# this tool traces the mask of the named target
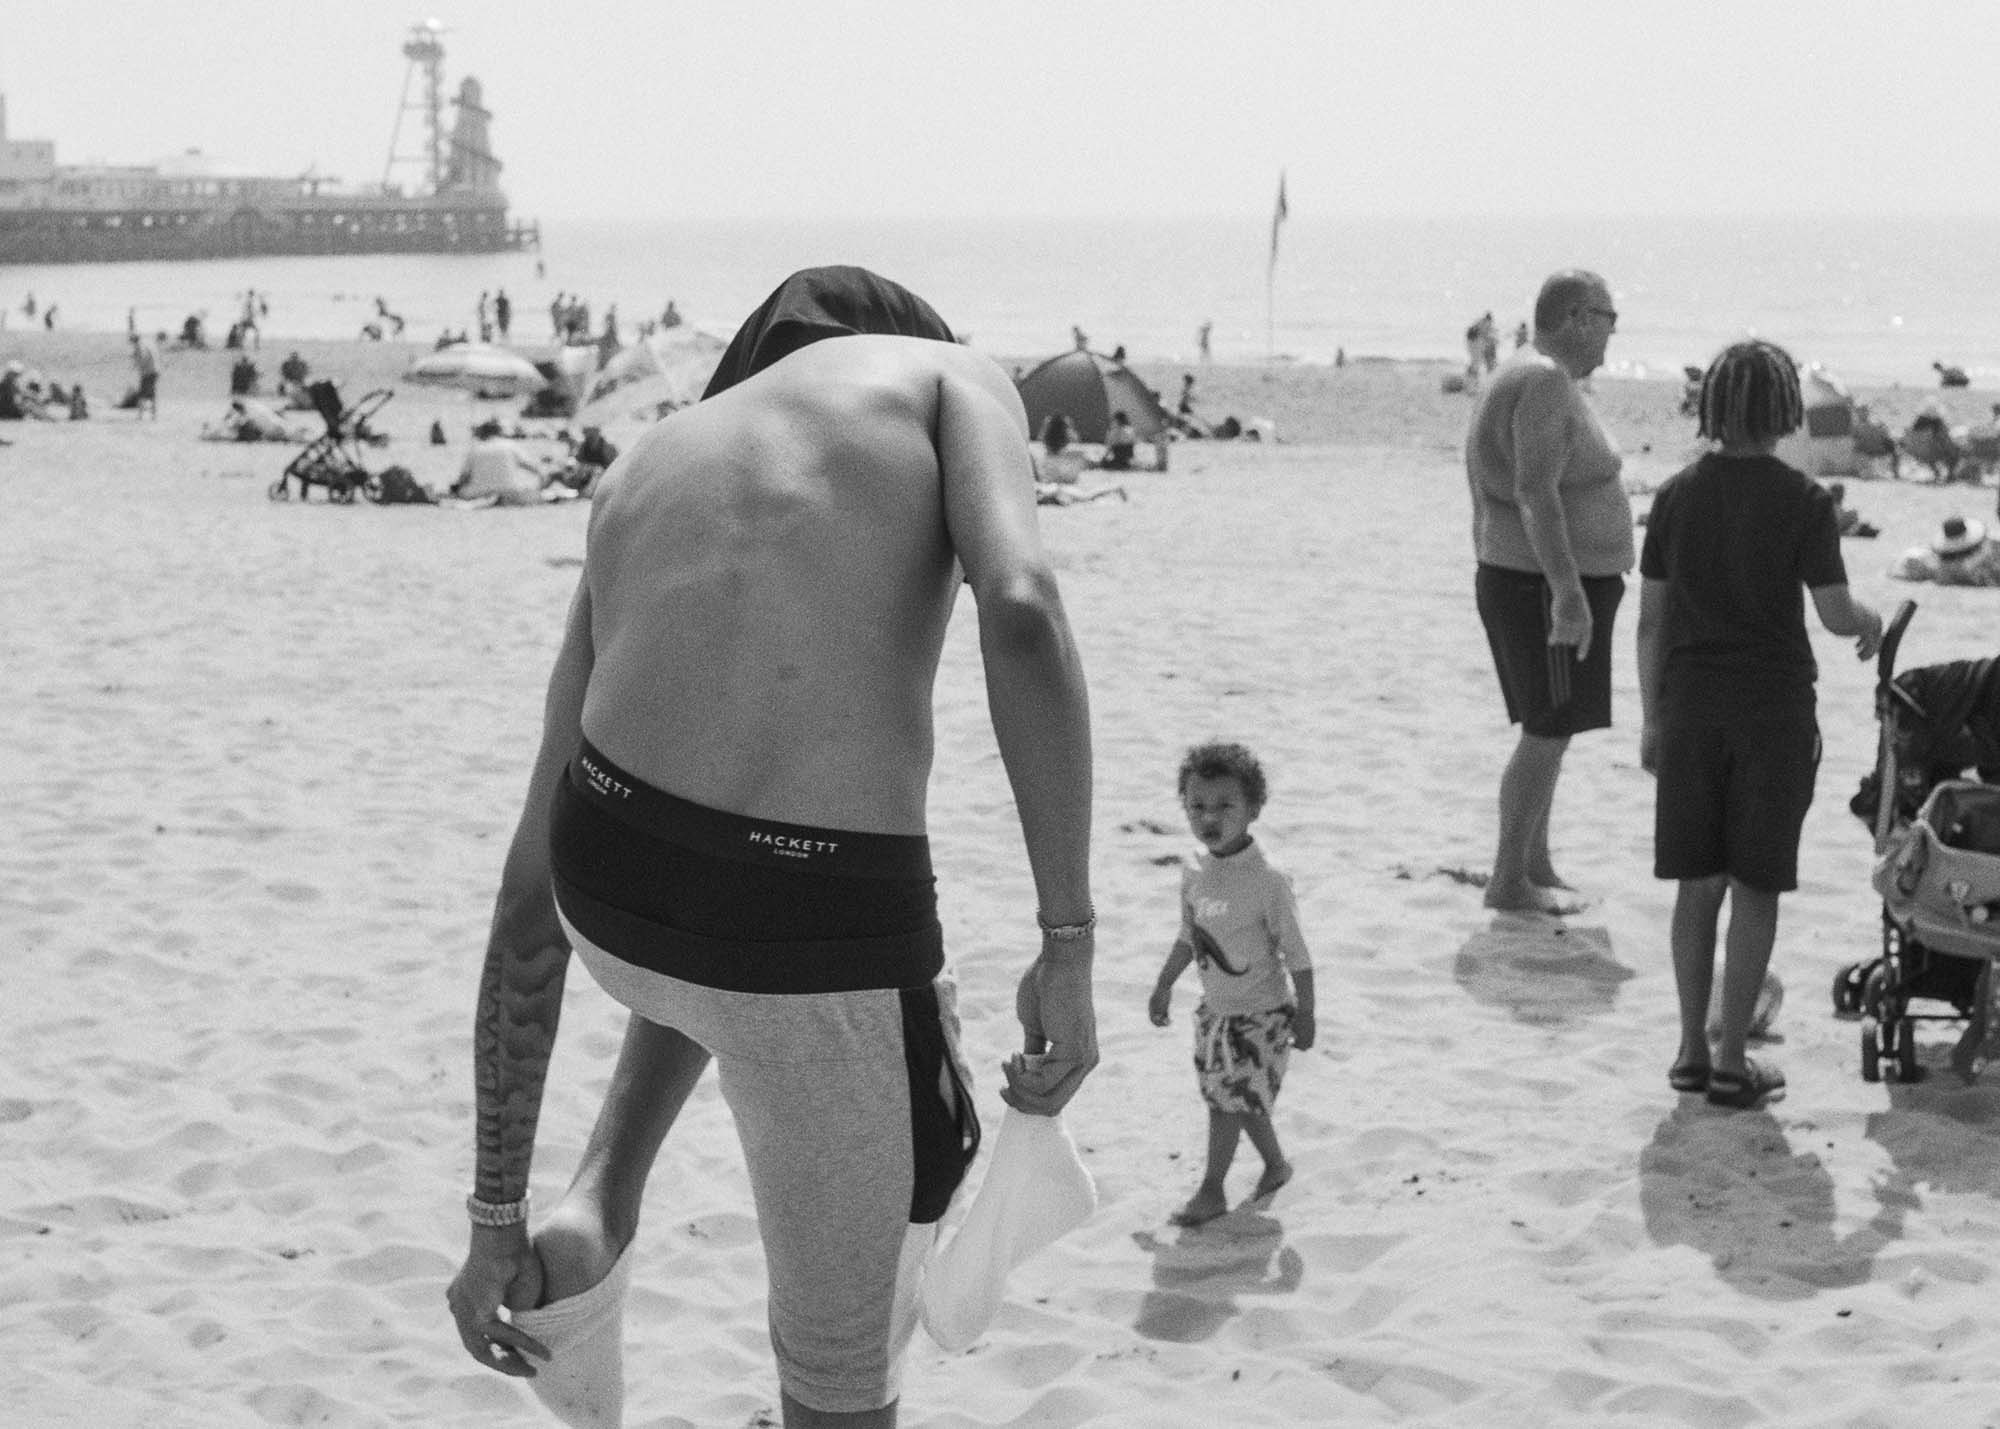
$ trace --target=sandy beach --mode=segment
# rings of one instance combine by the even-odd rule
[[[1427,364],[1196,369],[1203,411],[1271,419],[1277,443],[1182,443],[1168,472],[1125,477],[1131,500],[1042,513],[1092,684],[1097,760],[1100,1068],[1067,1115],[1102,1197],[1091,1222],[1023,1269],[991,1330],[963,1356],[915,1340],[902,1422],[931,1429],[1334,1424],[2000,1426],[2000,1069],[1968,1087],[1944,1067],[1948,1032],[1929,1032],[1922,1084],[1864,1084],[1855,1027],[1830,1015],[1831,977],[1879,945],[1869,837],[1845,804],[1874,757],[1873,670],[1817,631],[1825,759],[1773,965],[1789,990],[1772,1048],[1791,1093],[1766,1111],[1726,1114],[1667,1090],[1676,1026],[1666,939],[1672,888],[1651,879],[1652,783],[1639,764],[1631,600],[1616,632],[1617,728],[1574,743],[1553,820],[1556,861],[1592,902],[1566,921],[1492,915],[1480,906],[1500,767],[1512,746],[1476,614],[1460,443],[1468,408]],[[13,989],[0,1011],[0,1421],[29,1427],[551,1424],[522,1387],[469,1361],[444,1310],[471,1178],[471,1007],[493,893],[538,736],[541,693],[583,552],[584,505],[489,511],[267,501],[291,448],[197,441],[226,403],[228,354],[168,354],[158,423],[110,409],[129,372],[120,339],[61,333],[0,338],[0,352],[91,388],[93,421],[1,425],[0,701],[0,929]],[[1145,998],[1176,929],[1177,859],[1189,845],[1172,782],[1184,746],[1217,735],[1257,749],[1273,786],[1258,834],[1294,873],[1319,972],[1320,1044],[1295,1058],[1277,1122],[1299,1176],[1267,1209],[1183,1231],[1166,1222],[1199,1178],[1204,1117],[1188,1065],[1189,979],[1166,1032],[1148,1025]],[[627,1330],[628,1423],[646,1429],[777,1424],[760,1250],[734,1135],[710,1077],[666,1147],[651,1188]],[[986,707],[970,609],[959,610],[939,683],[931,832],[983,1115],[998,1124],[997,1064],[1015,1045],[1011,982],[1032,949],[1034,902]],[[1844,545],[1855,591],[1884,610],[1917,598],[1904,665],[1992,653],[2000,592],[1898,585],[1884,570],[1952,513],[1991,518],[1993,490],[1857,481],[1848,499],[1882,536]],[[567,1184],[614,1055],[624,1013],[575,967],[535,1164],[544,1205]],[[1694,444],[1674,383],[1598,382],[1598,400],[1641,489],[1670,476]],[[444,486],[480,404],[408,387],[384,411],[390,461]],[[351,395],[399,373],[419,348],[314,343],[303,354]],[[1899,428],[1930,392],[1864,393]],[[1983,418],[1993,393],[1944,393],[1955,421]],[[293,344],[272,339],[258,357],[268,375]],[[1182,369],[1137,364],[1170,394]],[[1246,1148],[1231,1193],[1256,1176]]]

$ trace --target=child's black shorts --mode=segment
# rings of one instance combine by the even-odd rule
[[[1655,876],[1678,881],[1727,873],[1751,888],[1786,893],[1797,888],[1797,857],[1803,821],[1812,801],[1820,752],[1819,730],[1809,708],[1725,723],[1663,723],[1659,731],[1655,835]]]

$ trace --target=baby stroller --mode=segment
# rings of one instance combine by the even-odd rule
[[[1950,662],[1894,675],[1895,653],[1916,606],[1905,600],[1890,622],[1877,661],[1878,762],[1849,807],[1871,823],[1877,855],[1871,884],[1882,897],[1882,955],[1841,969],[1832,986],[1835,1012],[1861,1020],[1861,1074],[1865,1081],[1921,1079],[1914,1028],[1919,1021],[1964,1022],[1966,1029],[1951,1053],[1951,1066],[1968,1080],[2000,1053],[2000,979],[1993,971],[2000,956],[2000,781],[2000,747],[2000,659]],[[1978,768],[1982,780],[1960,778],[1969,766]],[[1919,1001],[1950,1010],[1916,1011]]]
[[[306,500],[313,485],[324,489],[330,502],[351,502],[357,493],[373,496],[371,488],[376,479],[362,463],[362,445],[384,440],[367,427],[367,420],[395,395],[390,389],[377,389],[364,395],[351,407],[344,406],[335,383],[323,380],[312,383],[307,391],[327,430],[300,451],[266,492],[272,501],[290,498],[289,482],[297,480],[300,500]]]

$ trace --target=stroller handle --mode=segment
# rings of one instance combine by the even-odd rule
[[[1901,640],[1917,608],[1915,600],[1903,599],[1895,609],[1885,630],[1878,654],[1876,704],[1878,723],[1878,750],[1876,768],[1878,784],[1877,806],[1872,828],[1878,855],[1886,845],[1893,824],[1895,800],[1899,781],[1897,750],[1898,704],[1909,707],[1914,703],[1894,682],[1895,663]]]
[[[1884,631],[1877,659],[1878,684],[1886,689],[1893,677],[1896,658],[1901,639],[1917,608],[1917,602],[1905,598],[1898,605]]]

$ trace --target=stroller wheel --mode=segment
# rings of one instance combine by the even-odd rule
[[[1832,1002],[1836,1017],[1849,1019],[1861,1016],[1863,992],[1869,965],[1865,963],[1852,963],[1839,970],[1834,976],[1832,986]]]
[[[1903,1016],[1896,1024],[1895,1052],[1896,1064],[1896,1079],[1903,1083],[1913,1083],[1923,1079],[1924,1071],[1917,1059],[1913,1018]]]
[[[1879,1033],[1879,1025],[1873,1015],[1863,1019],[1860,1030],[1861,1076],[1865,1082],[1873,1083],[1881,1081]]]
[[[1885,1006],[1885,998],[1889,983],[1889,970],[1884,960],[1877,960],[1869,969],[1863,981],[1860,1002],[1861,1011],[1867,1016],[1885,1023],[1893,1022],[1899,1011]]]
[[[267,498],[274,501],[288,500],[290,496],[288,474],[282,475],[267,488]]]

